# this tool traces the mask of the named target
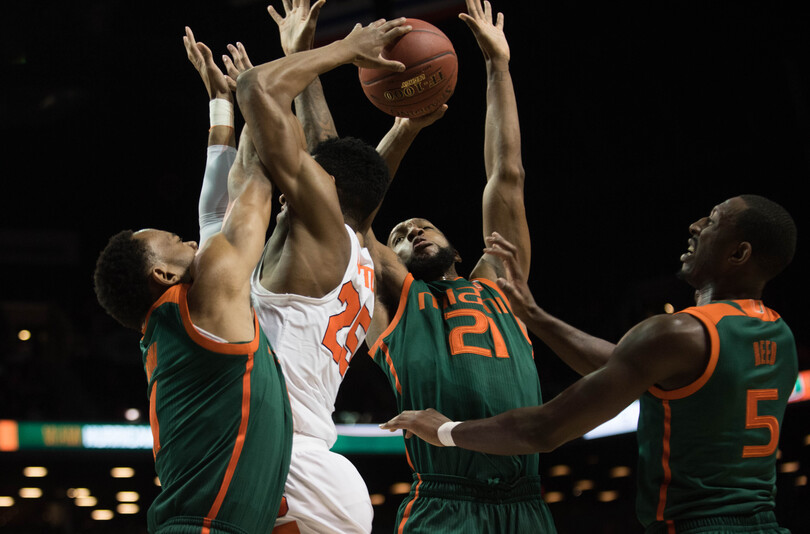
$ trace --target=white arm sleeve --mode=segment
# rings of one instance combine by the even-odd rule
[[[206,240],[220,230],[226,211],[228,203],[228,195],[227,182],[229,171],[235,160],[237,152],[235,148],[227,145],[213,145],[207,147],[207,157],[205,171],[198,206],[200,233],[199,246],[202,247]]]

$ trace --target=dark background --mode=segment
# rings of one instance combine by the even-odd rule
[[[800,368],[808,369],[807,269],[805,192],[810,161],[810,20],[799,2],[538,2],[501,0],[493,7],[505,13],[522,130],[526,202],[534,245],[530,283],[540,305],[576,326],[615,342],[634,323],[672,303],[676,309],[692,304],[692,290],[674,277],[687,244],[689,224],[732,195],[755,192],[781,203],[793,214],[800,231],[795,263],[770,285],[764,299],[792,325],[800,352]],[[255,65],[281,55],[276,28],[261,1],[243,0],[213,2],[88,0],[66,2],[36,1],[4,3],[0,22],[3,92],[0,127],[3,137],[0,326],[0,419],[59,421],[121,421],[124,409],[148,407],[136,333],[128,332],[103,313],[94,299],[91,279],[95,258],[109,236],[123,228],[155,227],[174,231],[187,239],[197,239],[197,200],[204,166],[208,124],[207,95],[181,44],[185,24],[220,57],[228,43],[243,41]],[[484,64],[472,34],[456,16],[464,2],[329,0],[322,12],[317,41],[325,43],[348,32],[353,23],[401,15],[429,19],[452,39],[459,59],[459,81],[445,118],[421,133],[403,163],[374,227],[380,236],[405,217],[427,216],[447,234],[465,258],[459,270],[466,275],[480,254],[485,96]],[[354,66],[347,65],[321,77],[340,135],[354,135],[376,144],[393,121],[364,99]],[[337,421],[380,422],[393,413],[393,402],[379,371],[365,357],[357,357],[337,401]],[[538,342],[535,351],[546,398],[554,396],[576,377]],[[33,332],[26,343],[15,336],[22,327]]]

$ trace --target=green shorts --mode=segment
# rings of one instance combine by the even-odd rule
[[[399,507],[395,529],[398,534],[424,533],[439,534],[461,533],[468,534],[556,534],[556,529],[552,517],[542,496],[542,490],[539,477],[524,477],[511,484],[479,482],[460,477],[414,474],[414,481],[409,494]]]
[[[779,527],[774,513],[769,511],[746,516],[716,516],[712,517],[680,520],[669,522],[657,522],[645,528],[645,534],[737,534],[746,533],[769,534],[790,534],[790,530]]]

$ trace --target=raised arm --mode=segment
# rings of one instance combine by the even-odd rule
[[[646,320],[629,331],[616,347],[615,353],[604,367],[582,378],[546,404],[540,406],[515,409],[490,418],[463,422],[450,430],[449,437],[456,446],[487,453],[509,455],[551,451],[563,444],[582,435],[615,416],[652,386],[699,373],[706,366],[707,346],[706,336],[699,322],[691,317],[680,314],[673,316],[657,316]],[[434,410],[404,412],[380,427],[392,430],[406,429],[406,437],[415,434],[434,445],[440,446],[450,444],[445,433],[443,444],[438,435],[439,426],[451,420]]]
[[[285,17],[281,16],[271,4],[266,8],[278,27],[282,50],[287,56],[295,53],[312,49],[314,45],[314,37],[319,13],[326,0],[318,0],[310,7],[310,0],[292,0],[291,5],[288,1],[284,2]],[[311,153],[317,144],[324,140],[338,135],[331,113],[327,105],[320,78],[316,77],[294,100],[295,113],[302,125],[307,143],[307,150]]]
[[[488,236],[495,230],[518,247],[518,259],[524,273],[528,274],[530,263],[530,240],[524,202],[524,170],[522,162],[520,128],[515,94],[509,69],[510,51],[503,29],[504,19],[502,12],[494,16],[490,3],[485,0],[482,5],[480,0],[466,0],[468,13],[459,15],[472,31],[485,59],[487,78],[487,103],[485,132],[484,155],[487,180],[483,195],[483,236]],[[485,254],[473,270],[472,276],[494,280],[503,274],[499,259]]]
[[[529,330],[543,342],[561,359],[570,367],[583,376],[603,366],[609,359],[615,348],[615,344],[588,334],[554,317],[538,306],[529,288],[521,267],[517,260],[518,250],[516,246],[506,240],[497,232],[486,238],[487,247],[484,252],[501,259],[505,273],[503,277],[499,277],[496,282],[506,295],[516,316],[523,320]]]
[[[242,341],[252,339],[254,334],[250,298],[250,277],[261,255],[271,212],[273,188],[264,167],[259,159],[247,125],[241,133],[237,157],[228,175],[228,194],[230,199],[221,231],[213,235],[198,253],[192,286],[189,292],[189,309],[195,325],[230,341]]]
[[[199,74],[205,86],[209,99],[209,108],[210,126],[208,140],[206,164],[198,206],[200,233],[199,245],[202,247],[209,237],[220,230],[222,220],[228,203],[227,186],[228,172],[236,156],[235,142],[233,97],[226,78],[214,63],[212,52],[205,44],[197,42],[190,28],[186,27],[183,39],[188,58]]]
[[[272,291],[280,290],[313,296],[320,296],[333,288],[344,271],[349,254],[348,239],[333,179],[317,163],[309,153],[301,124],[291,110],[294,98],[320,74],[344,64],[369,65],[401,70],[405,65],[382,58],[381,51],[385,45],[407,32],[410,28],[402,26],[404,19],[393,21],[377,21],[365,27],[357,25],[347,37],[318,49],[300,52],[248,70],[239,75],[237,82],[237,99],[246,121],[251,127],[259,155],[275,183],[284,194],[290,214],[291,255],[296,260],[281,263],[265,286]],[[340,266],[330,270],[329,266]]]

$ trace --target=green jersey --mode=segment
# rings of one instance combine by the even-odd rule
[[[284,379],[277,360],[254,315],[255,338],[247,343],[224,343],[204,335],[191,323],[187,302],[188,284],[172,286],[153,306],[146,320],[141,346],[147,380],[156,469],[162,490],[148,511],[148,528],[151,533],[239,533],[270,532],[278,512],[289,466],[292,435],[292,419]]]
[[[507,299],[494,283],[483,279],[467,280],[462,278],[427,282],[415,280],[407,274],[395,316],[386,330],[371,348],[370,353],[391,382],[399,411],[434,408],[454,420],[486,418],[514,408],[540,405],[542,401],[538,373],[534,362],[532,346],[524,327],[512,313]],[[418,475],[447,475],[490,483],[513,482],[524,476],[537,476],[539,470],[538,455],[505,456],[489,455],[457,448],[438,448],[416,439],[405,440],[409,464]]]
[[[798,369],[796,346],[792,333],[780,316],[756,300],[717,301],[683,310],[702,322],[710,342],[710,357],[704,373],[693,383],[680,389],[667,391],[653,387],[642,396],[638,429],[639,465],[638,515],[642,525],[718,516],[746,516],[774,509],[776,453],[780,428],[787,401],[796,381]]]

